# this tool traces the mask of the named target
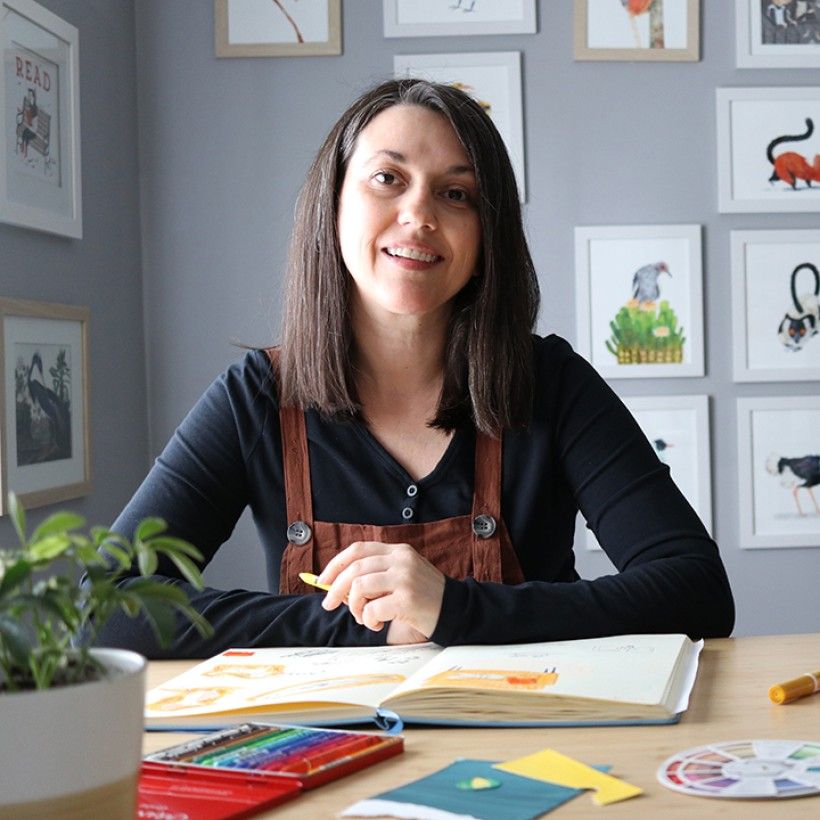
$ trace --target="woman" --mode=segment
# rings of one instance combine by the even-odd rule
[[[209,560],[227,538],[243,509],[250,504],[266,554],[269,586],[281,594],[208,589],[191,597],[216,630],[206,643],[191,628],[182,632],[166,655],[190,657],[212,654],[231,645],[359,645],[433,640],[439,644],[520,642],[651,631],[713,636],[730,634],[734,617],[731,593],[717,549],[626,409],[594,371],[559,338],[531,336],[538,307],[538,288],[521,221],[514,175],[501,138],[480,106],[456,89],[419,80],[388,81],[363,95],[341,116],[316,157],[299,200],[289,264],[282,350],[251,352],[212,385],[179,429],[114,527],[129,534],[140,517],[159,514],[174,534],[194,542]],[[572,554],[574,523],[579,507],[620,573],[590,581],[578,580]],[[99,640],[160,656],[149,631],[123,618]],[[298,577],[302,571],[318,572],[330,590],[316,595]]]

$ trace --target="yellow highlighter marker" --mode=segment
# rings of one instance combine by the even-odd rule
[[[304,582],[309,585],[320,589],[326,591],[330,590],[330,585],[318,583],[318,576],[312,573],[306,572],[299,573],[299,578]]]

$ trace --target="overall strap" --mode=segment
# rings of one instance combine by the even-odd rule
[[[471,544],[473,576],[478,579],[497,582],[503,582],[503,571],[501,527],[502,440],[477,431],[476,439],[474,491],[472,513],[472,535]]]

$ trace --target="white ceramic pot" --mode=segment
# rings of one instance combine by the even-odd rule
[[[54,818],[134,818],[136,814],[136,788],[142,751],[146,659],[130,650],[96,649],[92,652],[111,672],[105,680],[32,692],[0,694],[0,817],[20,820]]]

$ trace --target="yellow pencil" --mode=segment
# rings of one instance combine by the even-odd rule
[[[300,579],[307,584],[325,591],[330,590],[330,585],[322,584],[317,582],[318,576],[312,573],[302,572],[298,574]]]
[[[780,684],[776,684],[770,687],[769,694],[771,701],[777,704],[784,704],[815,693],[820,691],[820,670],[812,673],[806,673],[797,678],[791,680]]]

